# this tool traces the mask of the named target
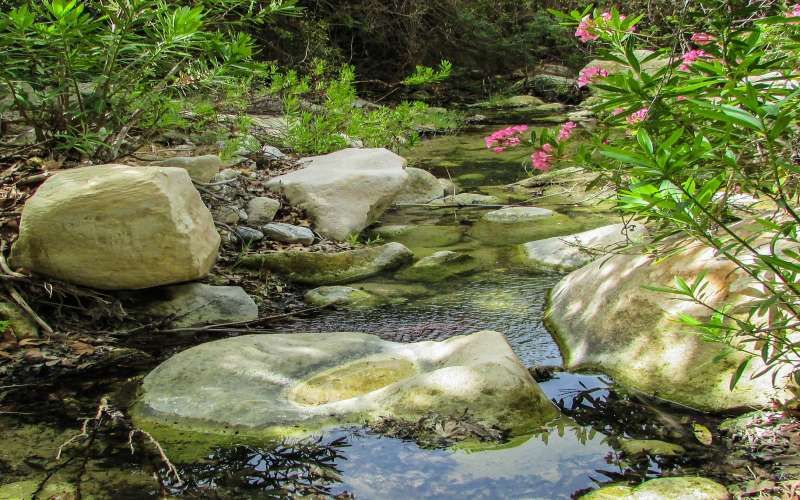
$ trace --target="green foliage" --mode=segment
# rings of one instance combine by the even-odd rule
[[[155,0],[124,0],[112,2],[96,0],[50,0],[28,3],[0,12],[0,48],[5,58],[0,70],[0,112],[11,110],[19,123],[33,128],[38,142],[66,154],[111,159],[138,145],[131,137],[135,132],[145,139],[176,120],[174,99],[188,94],[217,92],[263,74],[264,66],[253,63],[254,45],[249,35],[237,31],[235,26],[245,22],[261,23],[272,15],[296,12],[294,1],[273,1],[267,4],[239,0],[209,1],[189,7]],[[239,16],[232,24],[225,19],[235,12]]]
[[[452,127],[457,120],[456,115],[432,113],[423,102],[404,102],[394,107],[380,106],[359,100],[355,88],[355,69],[351,66],[343,66],[336,76],[330,77],[325,63],[318,62],[312,74],[300,77],[294,70],[273,76],[271,91],[282,97],[288,124],[287,144],[298,153],[321,154],[345,148],[356,143],[369,147],[385,147],[397,150],[401,144],[412,143],[418,139],[417,127],[433,118],[441,123],[447,121]]]
[[[635,51],[648,40],[630,28],[642,19],[631,14],[624,21],[615,10],[607,22],[598,21],[601,12],[593,12],[601,59],[623,64],[627,70],[594,82],[600,92],[600,103],[593,109],[602,121],[593,144],[582,152],[581,160],[619,188],[618,209],[659,229],[662,235],[684,233],[713,248],[752,280],[751,288],[732,294],[729,305],[713,305],[709,284],[703,275],[690,284],[677,277],[674,286],[659,290],[708,307],[709,318],[681,317],[680,321],[708,338],[761,358],[768,367],[760,374],[793,372],[796,380],[800,381],[800,343],[796,334],[800,325],[800,263],[797,207],[800,194],[800,168],[797,163],[800,96],[796,66],[800,56],[800,30],[796,19],[774,16],[748,4],[703,0],[700,19],[687,17],[687,24],[700,27],[712,36],[712,42],[694,48],[689,40],[691,33],[683,33],[674,45],[685,47],[675,54],[669,49],[656,49],[652,56],[640,57]],[[700,48],[706,53],[694,61],[685,61],[680,52]],[[645,63],[659,56],[669,60],[659,69],[645,70]],[[573,12],[562,19],[577,25],[587,12]],[[743,365],[730,385],[734,386],[745,370]]]
[[[403,84],[409,86],[423,86],[441,83],[449,78],[452,72],[452,64],[447,60],[442,60],[437,70],[430,67],[417,65],[413,73],[402,81]]]
[[[10,327],[10,321],[6,320],[0,320],[0,334],[2,334],[6,332]]]

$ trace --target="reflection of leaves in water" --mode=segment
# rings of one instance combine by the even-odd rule
[[[246,445],[216,449],[204,462],[180,465],[179,470],[184,482],[166,484],[172,494],[206,498],[233,498],[242,495],[252,498],[282,498],[301,495],[329,495],[331,486],[341,480],[339,470],[335,464],[336,459],[344,458],[342,452],[348,445],[344,436],[324,444],[322,438],[291,443],[285,442],[271,449],[264,449]]]

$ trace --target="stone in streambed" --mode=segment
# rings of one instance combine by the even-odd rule
[[[172,318],[170,322],[171,326],[177,328],[247,321],[258,319],[258,308],[254,301],[242,288],[234,286],[214,286],[197,283],[184,284],[149,290],[143,296],[150,302],[142,306],[142,312],[147,315],[162,318]]]
[[[154,166],[180,168],[186,170],[191,178],[196,181],[206,183],[210,182],[220,171],[222,164],[220,157],[217,155],[201,155],[203,156],[185,157],[175,157],[162,160],[153,163]]]
[[[676,456],[684,454],[686,450],[682,446],[675,444],[657,440],[646,440],[626,439],[620,441],[620,449],[627,455],[632,456],[643,455],[645,454],[655,456]]]
[[[254,197],[248,201],[246,212],[248,222],[256,226],[264,225],[272,221],[281,206],[280,201],[266,197]]]
[[[444,196],[444,188],[437,178],[427,171],[418,168],[408,167],[405,170],[408,175],[408,179],[403,189],[394,200],[394,204],[406,204],[427,203],[433,200]]]
[[[198,279],[206,275],[216,260],[220,239],[211,216],[184,169],[163,167],[132,167],[121,165],[101,165],[61,171],[48,179],[26,203],[22,213],[19,237],[12,250],[11,264],[47,276],[97,289],[138,289]]]
[[[424,414],[461,415],[466,411],[479,423],[522,433],[544,424],[558,416],[558,411],[533,380],[501,333],[483,330],[468,336],[457,336],[441,342],[399,343],[385,341],[373,335],[354,333],[248,335],[206,343],[181,352],[161,364],[144,378],[142,398],[133,412],[136,425],[152,432],[173,459],[193,452],[201,456],[205,452],[185,436],[202,434],[209,446],[245,436],[262,437],[283,437],[313,433],[329,427],[368,422],[385,416],[414,422]]]
[[[728,500],[730,496],[726,488],[720,484],[706,478],[685,476],[687,477],[668,477],[649,480],[638,486],[634,487],[618,484],[603,487],[580,497],[581,500],[696,500]]]
[[[264,238],[264,233],[256,229],[245,226],[239,226],[234,229],[234,237],[236,241],[247,244],[260,241]]]
[[[413,265],[395,274],[396,278],[407,281],[427,282],[430,283],[439,282],[451,277],[473,271],[478,268],[480,264],[478,260],[469,255],[451,251],[440,251],[421,259]]]
[[[403,266],[412,260],[414,254],[402,244],[392,242],[381,246],[367,247],[334,253],[294,251],[270,252],[244,256],[240,261],[240,265],[250,268],[266,270],[284,275],[292,281],[310,285],[331,285],[352,283]]]
[[[460,206],[483,205],[497,205],[501,204],[500,200],[495,196],[485,195],[474,193],[462,193],[454,195],[446,196],[437,200],[432,201],[429,205],[436,206]]]
[[[331,154],[303,159],[303,168],[271,179],[267,185],[270,190],[284,194],[291,204],[306,211],[319,234],[335,240],[345,240],[349,235],[360,232],[379,218],[406,186],[408,175],[405,170],[406,160],[386,149],[345,149]]]
[[[310,229],[285,223],[271,223],[263,226],[262,230],[266,237],[271,240],[289,243],[299,243],[305,245],[309,245],[313,244],[315,237],[314,233]]]
[[[367,307],[374,306],[379,301],[367,292],[347,286],[327,286],[321,287],[308,291],[304,297],[305,302],[313,306],[319,307],[333,305],[345,307]]]
[[[504,224],[513,224],[523,222],[527,222],[539,220],[543,217],[548,217],[554,215],[554,211],[547,209],[535,207],[508,207],[503,209],[495,210],[484,215],[483,219],[489,222]]]

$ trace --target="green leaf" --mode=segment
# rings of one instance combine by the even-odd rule
[[[740,363],[731,378],[729,386],[729,390],[733,391],[735,387],[738,383],[743,374],[748,367],[752,359],[749,355],[745,360]]]
[[[644,128],[640,128],[637,133],[637,139],[642,149],[646,151],[650,155],[654,155],[654,148],[652,140],[649,134]]]

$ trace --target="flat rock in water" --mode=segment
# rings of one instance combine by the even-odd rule
[[[399,204],[427,203],[444,195],[444,188],[437,178],[429,172],[419,168],[407,167],[405,170],[408,175],[408,179],[403,189],[394,200],[394,203]]]
[[[753,357],[733,390],[729,388],[731,379],[746,356],[738,351],[722,356],[728,349],[724,344],[703,341],[702,336],[675,319],[682,313],[706,322],[711,314],[705,306],[676,298],[674,294],[655,291],[646,287],[672,287],[677,276],[692,284],[703,273],[707,283],[703,291],[708,307],[745,307],[754,300],[750,295],[755,284],[730,261],[717,255],[715,250],[690,239],[673,238],[662,243],[680,252],[659,260],[655,256],[618,254],[599,259],[567,275],[552,289],[545,321],[561,348],[567,370],[594,369],[607,373],[619,384],[658,398],[708,412],[767,406],[773,399],[784,400],[789,396],[789,391],[781,388],[786,382],[780,375],[776,378],[779,389],[773,388],[771,376],[751,377],[764,367],[759,357]]]
[[[249,434],[279,437],[312,433],[331,426],[362,423],[385,417],[414,421],[426,414],[461,415],[467,410],[478,423],[524,433],[557,417],[559,412],[528,373],[501,333],[483,331],[466,336],[457,336],[441,342],[395,343],[364,333],[289,334],[249,335],[206,343],[176,354],[155,369],[144,379],[142,399],[133,413],[136,425],[148,430],[170,449],[168,428],[223,436],[235,433],[240,438]]]
[[[163,167],[133,167],[122,165],[103,165],[64,170],[50,177],[25,204],[22,214],[19,238],[12,249],[11,264],[47,276],[98,289],[138,289],[194,280],[206,275],[216,260],[220,239],[211,215],[184,169]]]
[[[272,252],[244,256],[239,263],[245,267],[266,270],[285,275],[288,279],[300,283],[312,285],[331,285],[352,283],[378,274],[382,272],[398,268],[410,262],[413,258],[413,252],[400,243],[393,242],[380,246],[372,246],[334,253],[294,251]]]
[[[146,295],[151,301],[143,307],[143,312],[149,315],[162,318],[173,318],[170,323],[174,327],[179,328],[213,324],[217,324],[246,321],[258,320],[258,308],[254,301],[242,288],[235,286],[214,286],[197,283],[189,283],[149,290]]]
[[[222,161],[218,155],[201,155],[203,156],[185,157],[177,157],[169,158],[155,162],[153,165],[163,167],[170,167],[181,168],[187,171],[193,180],[206,183],[210,182],[220,171],[222,165]]]
[[[633,456],[641,455],[645,454],[653,456],[676,456],[684,454],[686,451],[682,446],[675,444],[657,440],[648,440],[627,439],[620,441],[620,448],[626,455]]]
[[[386,149],[355,149],[351,148],[324,155],[304,159],[302,169],[271,179],[266,186],[273,191],[283,193],[292,205],[305,210],[311,219],[317,232],[326,237],[336,240],[344,240],[350,235],[361,231],[380,217],[406,185],[408,178],[405,168],[406,160]]]
[[[376,305],[378,300],[367,292],[352,287],[337,285],[339,286],[326,286],[313,289],[307,292],[304,297],[305,301],[312,306],[323,306],[334,305],[346,307],[367,307]]]
[[[433,283],[442,281],[448,278],[473,271],[480,265],[479,261],[466,254],[450,251],[440,251],[421,259],[413,265],[396,273],[396,277],[401,280]]]
[[[493,196],[474,193],[459,193],[461,194],[452,195],[432,201],[429,205],[438,206],[436,205],[452,206],[491,205],[497,205],[501,204],[500,200]]]
[[[503,209],[495,210],[484,215],[483,219],[489,222],[505,224],[510,224],[534,221],[543,217],[548,217],[554,215],[554,211],[547,209],[535,207],[508,207]]]
[[[300,243],[304,245],[311,245],[315,239],[315,235],[310,229],[285,223],[270,223],[265,225],[261,228],[266,237],[271,240],[289,243]]]
[[[543,268],[553,268],[563,270],[573,270],[583,266],[602,256],[607,255],[610,250],[614,250],[632,243],[640,242],[647,233],[645,228],[641,225],[626,225],[621,223],[606,226],[575,234],[544,239],[531,242],[521,245],[524,262],[532,267]]]
[[[634,487],[619,484],[603,487],[580,497],[583,500],[726,500],[731,497],[724,486],[709,479],[698,477],[688,476],[686,477],[672,477],[653,479],[645,482],[638,486]]]

